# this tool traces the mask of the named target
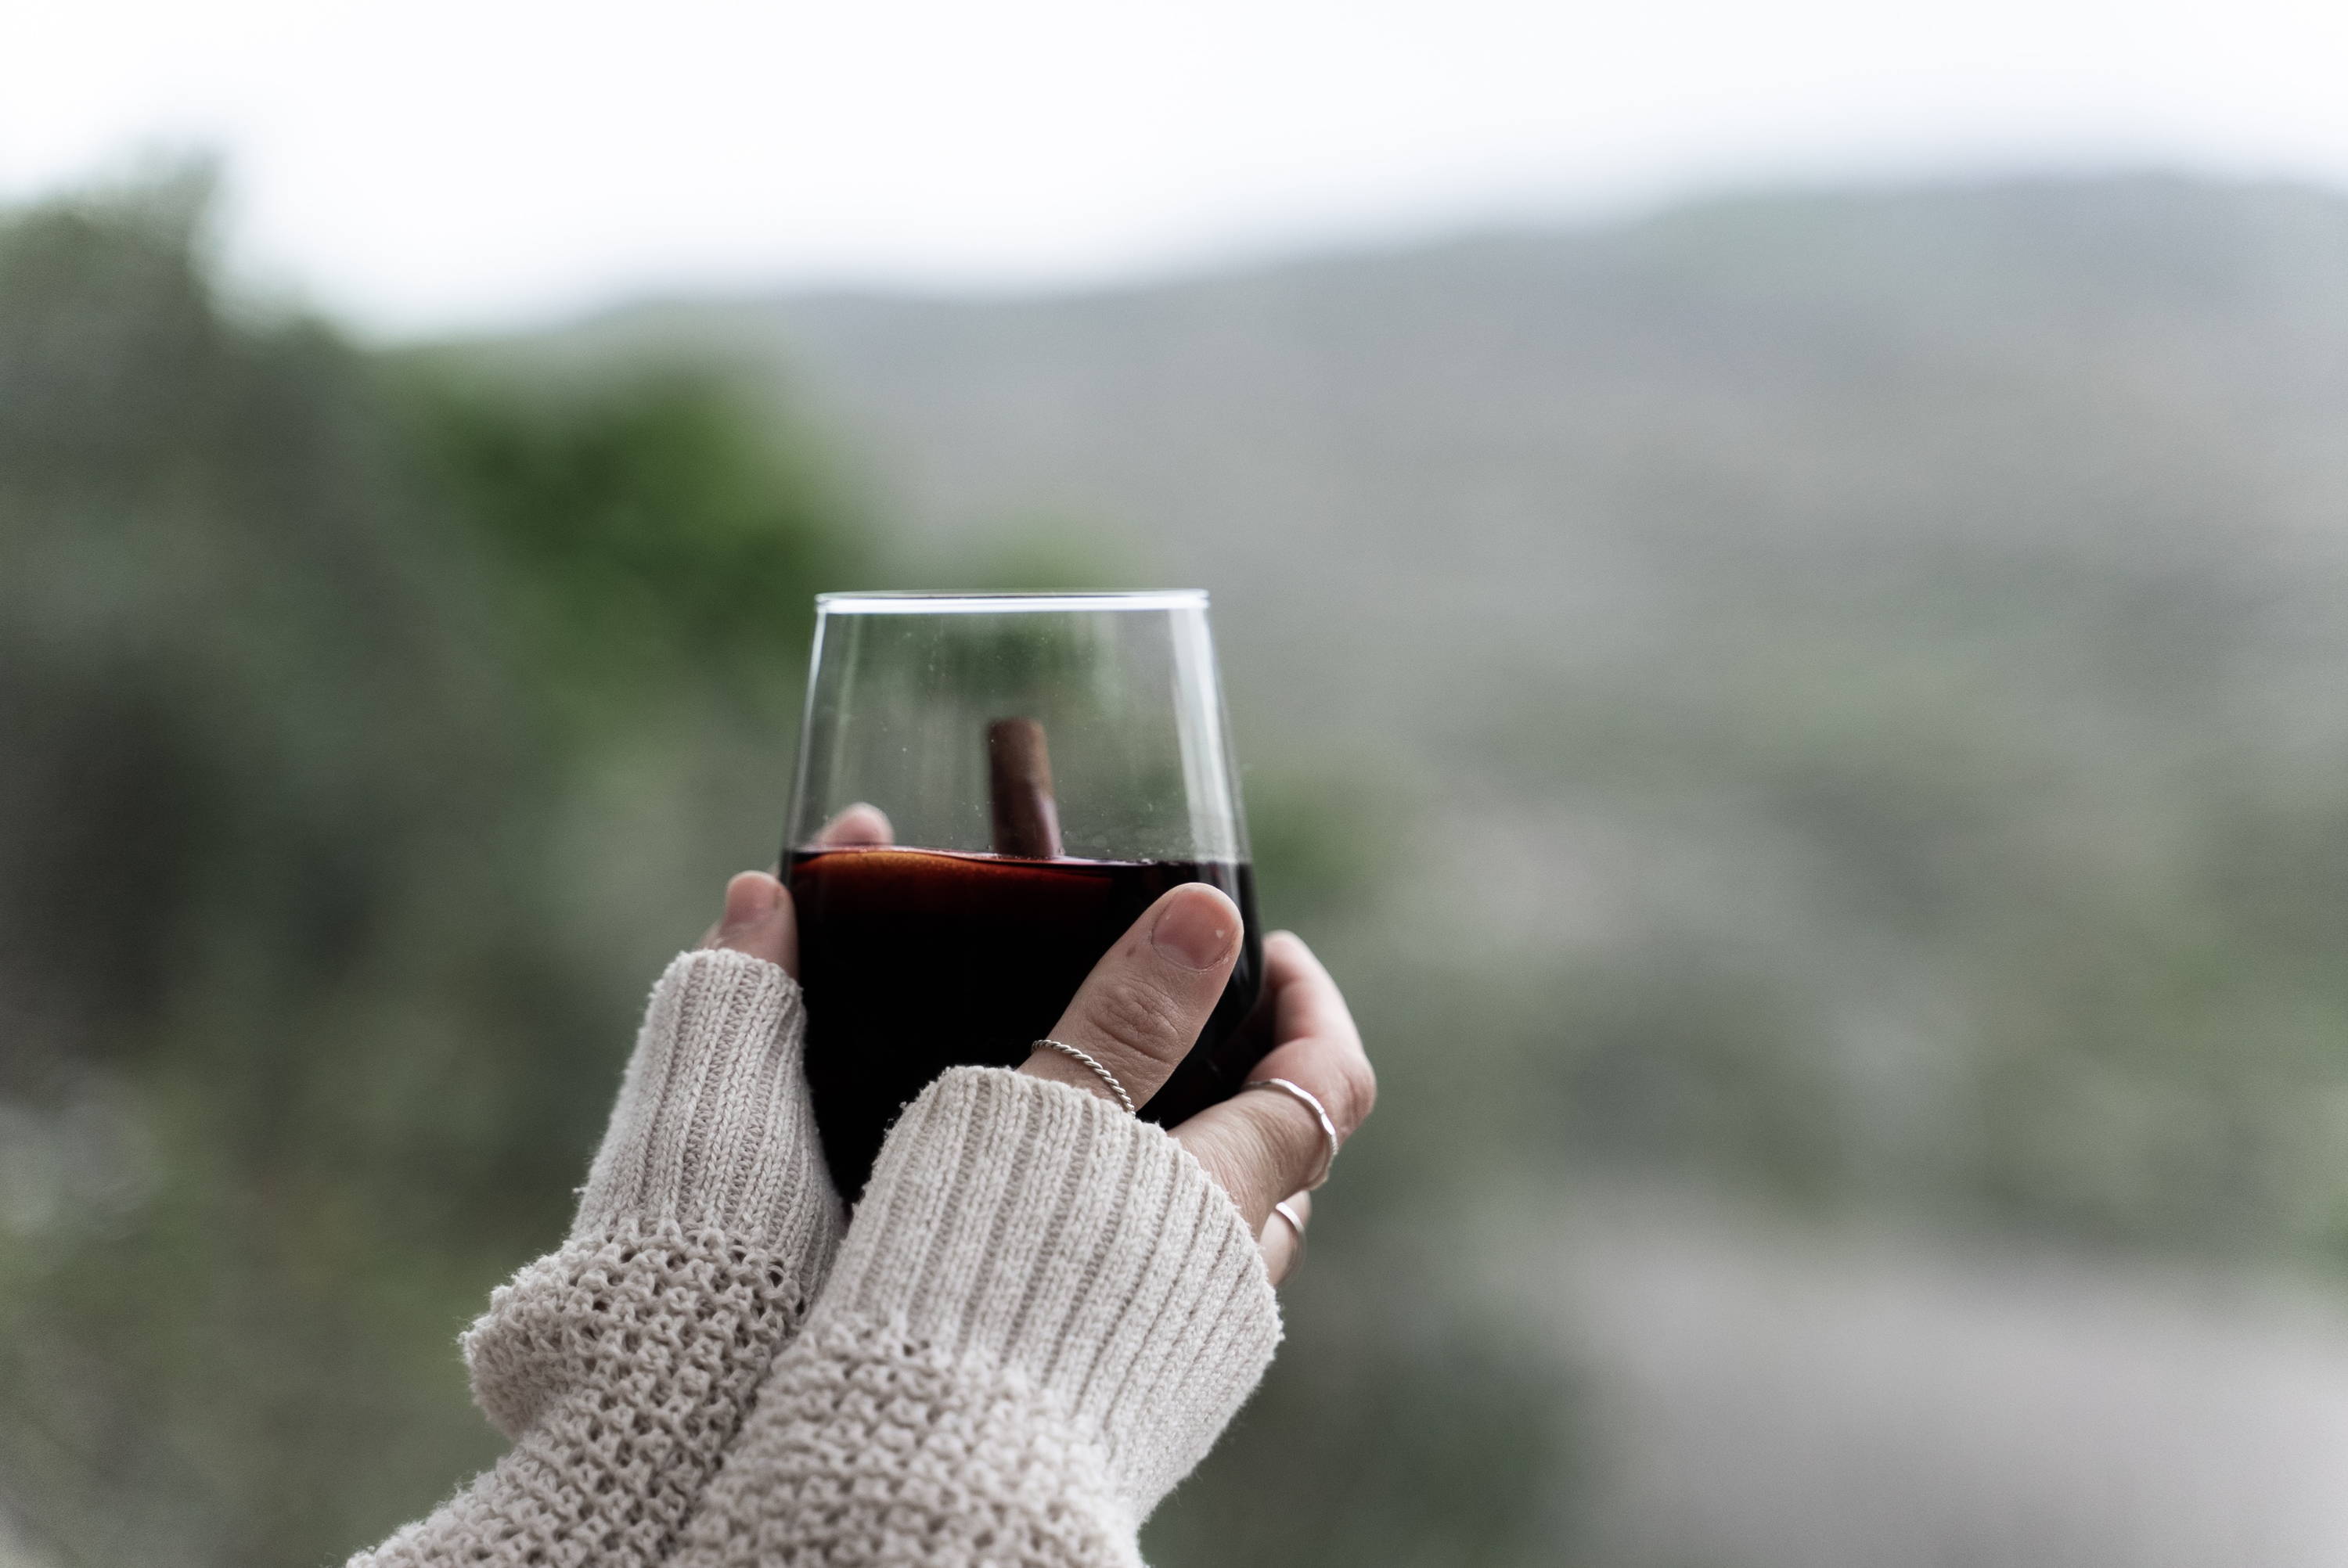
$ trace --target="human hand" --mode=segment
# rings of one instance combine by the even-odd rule
[[[773,872],[745,871],[728,880],[721,917],[707,929],[698,946],[701,949],[727,948],[778,965],[796,979],[798,972],[798,946],[794,906],[788,890]],[[828,846],[890,844],[892,831],[888,817],[876,807],[860,803],[845,808],[827,824],[816,842]]]
[[[1139,1105],[1147,1102],[1191,1048],[1220,997],[1241,947],[1241,921],[1236,905],[1213,886],[1193,883],[1172,889],[1151,905],[1095,968],[1049,1036],[1094,1056]],[[1258,1238],[1275,1285],[1291,1272],[1300,1257],[1311,1198],[1302,1190],[1320,1176],[1330,1152],[1318,1121],[1301,1102],[1283,1093],[1251,1091],[1204,1110],[1171,1131],[1234,1200]],[[1265,982],[1256,1018],[1272,1030],[1272,1049],[1251,1076],[1284,1078],[1308,1091],[1325,1107],[1342,1143],[1371,1113],[1376,1081],[1341,992],[1302,939],[1281,931],[1265,941]],[[1058,1052],[1038,1049],[1020,1070],[1113,1099],[1107,1086],[1084,1065]],[[1284,1194],[1295,1224],[1272,1216]]]
[[[1138,1105],[1146,1103],[1190,1050],[1217,1003],[1240,951],[1242,920],[1229,897],[1205,884],[1186,884],[1159,897],[1096,966],[1050,1036],[1088,1052],[1114,1075]],[[1199,1113],[1171,1131],[1234,1200],[1261,1242],[1273,1282],[1283,1279],[1300,1259],[1312,1199],[1303,1189],[1321,1174],[1329,1151],[1318,1122],[1302,1104],[1283,1093],[1244,1092]],[[1376,1081],[1341,992],[1306,945],[1292,933],[1276,932],[1266,940],[1264,991],[1250,1026],[1270,1028],[1272,1046],[1252,1076],[1284,1078],[1310,1091],[1327,1110],[1342,1143],[1373,1110]],[[699,945],[732,949],[798,973],[798,931],[790,894],[771,872],[743,872],[728,881],[723,914]],[[875,807],[858,804],[829,822],[817,841],[827,845],[884,845],[892,841],[890,820]],[[1112,1098],[1105,1084],[1080,1063],[1053,1051],[1037,1050],[1020,1070]],[[1272,1217],[1282,1199],[1295,1223]]]
[[[796,979],[798,971],[798,943],[794,906],[788,890],[771,871],[744,871],[728,879],[722,913],[696,946],[702,949],[729,949],[778,965]]]

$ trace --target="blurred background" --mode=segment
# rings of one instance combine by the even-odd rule
[[[771,859],[787,795],[813,592],[828,588],[1206,585],[1213,593],[1269,919],[1303,930],[1346,984],[1385,1080],[1381,1113],[1323,1197],[1280,1364],[1218,1451],[1148,1527],[1158,1563],[1765,1568],[2337,1564],[2348,1546],[2348,14],[2291,4],[1534,6],[1484,0],[1128,6],[408,5],[91,3],[0,22],[0,1568],[327,1564],[426,1511],[499,1449],[468,1400],[453,1337],[497,1282],[560,1237],[651,977],[710,919],[725,874]]]

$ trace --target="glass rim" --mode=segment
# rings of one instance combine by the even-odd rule
[[[818,614],[913,614],[1086,612],[1208,608],[1210,595],[1204,589],[1168,589],[977,592],[912,590],[846,591],[819,593],[814,597]]]

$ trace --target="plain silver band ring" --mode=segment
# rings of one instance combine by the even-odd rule
[[[1249,1081],[1242,1085],[1242,1091],[1264,1089],[1283,1092],[1305,1106],[1315,1117],[1325,1142],[1324,1160],[1315,1178],[1303,1185],[1304,1192],[1316,1191],[1327,1182],[1342,1142],[1323,1104],[1307,1090],[1284,1078],[1271,1077]]]
[[[1072,1045],[1047,1038],[1032,1041],[1032,1049],[1047,1049],[1067,1056],[1092,1071],[1110,1090],[1117,1102],[1128,1115],[1138,1113],[1133,1101],[1117,1078],[1100,1062],[1089,1054]]]

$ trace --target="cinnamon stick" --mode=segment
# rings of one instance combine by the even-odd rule
[[[1007,856],[1045,859],[1058,857],[1062,847],[1045,733],[1034,718],[1014,717],[993,721],[987,730],[993,840],[995,853]]]

